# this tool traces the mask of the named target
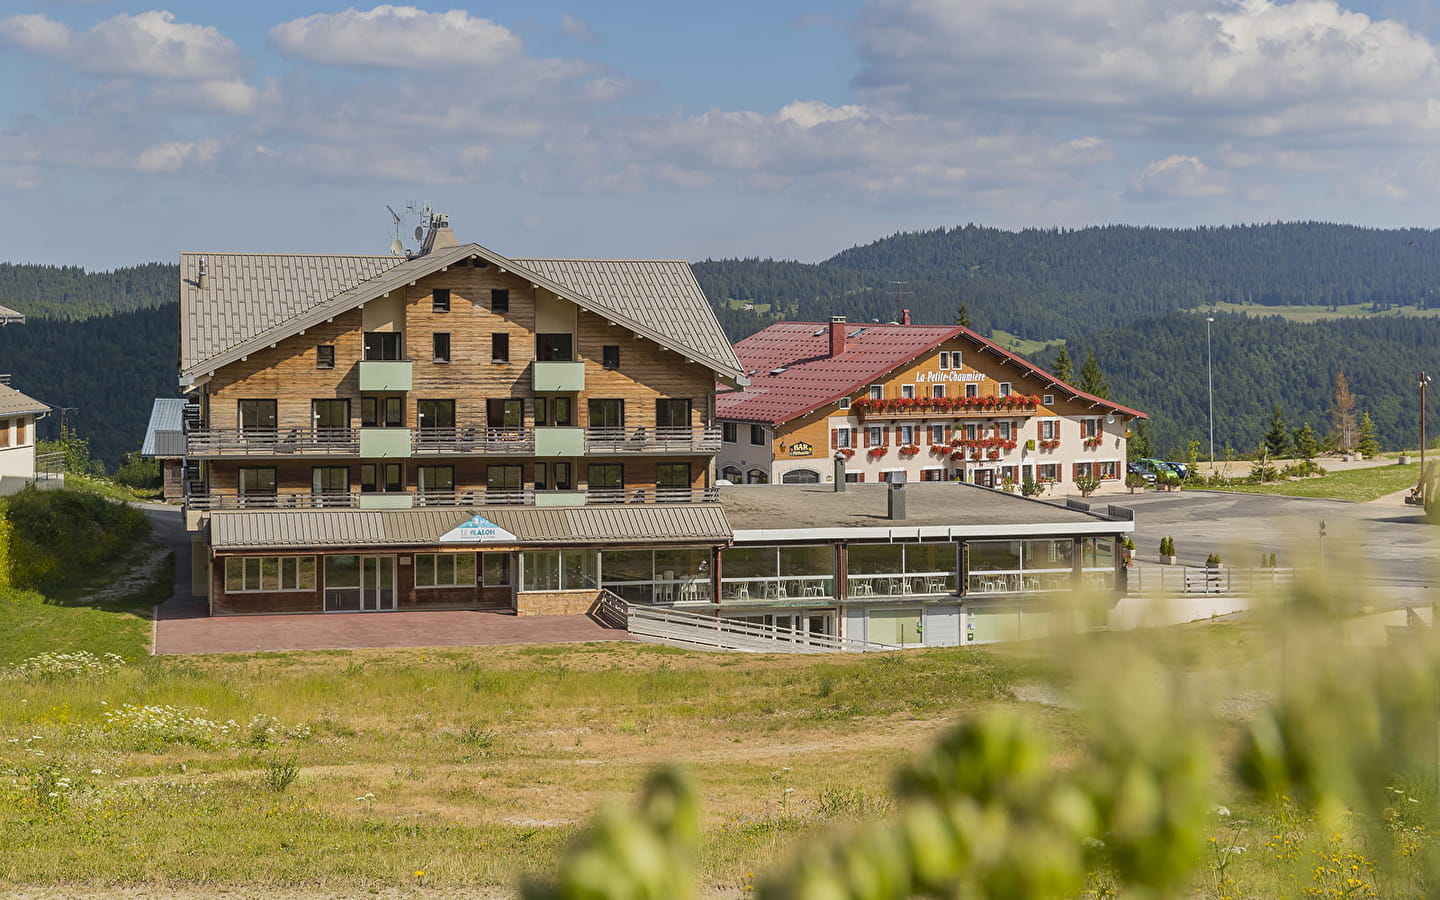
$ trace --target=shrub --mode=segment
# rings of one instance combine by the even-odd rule
[[[1075,478],[1075,483],[1076,487],[1084,497],[1089,497],[1100,487],[1100,480],[1092,475],[1083,475]]]
[[[16,587],[42,589],[75,582],[90,576],[96,569],[116,556],[129,544],[149,534],[149,522],[143,512],[125,504],[109,500],[89,492],[69,490],[44,491],[28,488],[8,499],[5,515],[11,529],[8,561],[10,581]]]
[[[1126,487],[1132,490],[1143,489],[1148,485],[1147,480],[1141,475],[1136,473],[1132,473],[1127,475],[1125,482]]]
[[[1175,544],[1173,537],[1169,536],[1162,538],[1160,543],[1159,552],[1161,556],[1167,557],[1176,555]]]
[[[1212,552],[1208,556],[1206,562],[1207,567],[1217,567],[1222,565],[1222,559],[1220,555]]]
[[[277,793],[283,793],[297,780],[300,769],[295,760],[291,758],[286,760],[273,760],[265,762],[264,782],[272,790]]]

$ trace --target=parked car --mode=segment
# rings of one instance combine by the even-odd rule
[[[1180,477],[1182,481],[1188,478],[1189,471],[1188,466],[1184,463],[1167,461],[1162,463],[1163,466],[1174,472]]]
[[[1157,476],[1161,473],[1169,470],[1164,461],[1152,458],[1143,458],[1133,462],[1132,465],[1138,465],[1153,475]]]
[[[1151,484],[1155,483],[1157,479],[1155,473],[1148,468],[1144,466],[1139,462],[1131,462],[1127,464],[1127,474],[1138,475],[1144,477],[1147,482]]]

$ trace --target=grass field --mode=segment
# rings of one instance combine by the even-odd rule
[[[138,616],[171,577],[161,570],[153,586],[96,610],[75,609],[30,592],[0,599],[0,635],[17,625],[26,636],[0,662],[0,896],[50,884],[85,893],[116,885],[168,893],[220,889],[310,898],[398,890],[449,897],[453,891],[504,889],[519,869],[548,870],[577,828],[605,801],[628,798],[647,770],[664,761],[681,760],[699,784],[707,817],[700,870],[708,895],[742,897],[753,873],[766,871],[822,830],[892,814],[889,774],[959,718],[999,706],[1024,710],[1051,736],[1060,766],[1075,758],[1082,723],[1069,704],[1052,700],[1070,683],[1061,666],[1068,642],[856,656],[776,657],[698,653],[631,643],[377,651],[339,651],[180,658],[145,656],[145,622]],[[1256,806],[1226,790],[1231,816],[1215,822],[1216,841],[1250,847],[1248,856],[1217,856],[1200,867],[1194,897],[1301,895],[1293,886],[1323,888],[1314,863],[1355,852],[1351,837],[1320,840],[1300,813]],[[1239,722],[1254,710],[1256,684],[1237,689],[1227,681],[1265,659],[1270,646],[1256,625],[1217,623],[1147,633],[1143,643],[1178,672],[1240,700],[1225,700],[1213,731],[1217,747],[1233,743]],[[118,652],[126,662],[92,674],[15,677],[14,663],[38,650]],[[1081,641],[1121,642],[1124,636],[1101,634]]]
[[[996,329],[991,331],[989,336],[991,340],[1008,350],[1023,355],[1029,355],[1041,351],[1054,344],[1064,344],[1063,340],[1046,341],[1025,339],[1004,330]]]
[[[1413,486],[1418,480],[1420,467],[1416,462],[1403,465],[1398,464],[1333,472],[1325,475],[1272,484],[1239,484],[1228,486],[1207,486],[1202,489],[1367,502]],[[1233,463],[1232,466],[1237,473],[1248,470],[1249,463]]]
[[[1253,316],[1280,316],[1290,321],[1302,323],[1358,317],[1408,316],[1413,317],[1431,317],[1440,316],[1440,309],[1422,309],[1412,306],[1399,306],[1383,312],[1372,312],[1369,304],[1340,305],[1333,310],[1328,306],[1302,305],[1267,305],[1222,302],[1191,311],[1199,312],[1213,309],[1225,313],[1238,313]]]

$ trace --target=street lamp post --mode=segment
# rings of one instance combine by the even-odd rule
[[[1425,461],[1427,437],[1426,420],[1426,388],[1431,379],[1423,370],[1419,377],[1418,383],[1420,392],[1420,430],[1421,434],[1420,453],[1420,474],[1419,483],[1420,497],[1423,504],[1426,499],[1427,485],[1426,478]]]
[[[1211,324],[1215,321],[1214,317],[1206,317],[1207,331],[1207,374],[1209,401],[1209,450],[1210,474],[1213,478],[1215,473],[1214,426],[1213,391],[1213,368],[1211,348]]]

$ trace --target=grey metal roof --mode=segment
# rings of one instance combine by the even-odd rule
[[[732,533],[718,504],[677,505],[605,506],[562,508],[513,507],[431,508],[400,510],[300,510],[224,511],[211,513],[211,544],[217,551],[338,547],[435,546],[440,537],[478,514],[515,535],[523,545],[568,544],[640,544],[714,542],[728,541]]]
[[[30,397],[8,386],[0,385],[0,415],[38,414],[50,411],[50,405]]]
[[[588,279],[589,287],[602,293],[604,299],[471,242],[407,260],[398,257],[182,253],[180,266],[181,378],[192,378],[238,360],[253,350],[291,335],[468,257],[480,257],[588,310],[732,378],[741,375],[740,364],[687,264],[664,262],[654,265],[621,261],[597,261]],[[207,288],[198,290],[199,258],[207,258]],[[578,261],[540,261],[565,264],[569,274],[579,277]]]
[[[12,324],[25,322],[25,315],[22,313],[7,307],[0,306],[0,325]]]
[[[181,372],[187,372],[306,312],[407,261],[393,256],[364,256],[200,252],[181,254],[179,288],[181,312]],[[198,290],[199,259],[206,259],[206,290]]]
[[[513,261],[582,294],[604,309],[628,316],[674,338],[703,359],[719,361],[738,371],[740,363],[688,263],[682,260],[607,260],[526,258]]]
[[[141,451],[141,456],[154,456],[177,457],[185,455],[183,428],[184,411],[187,401],[183,399],[158,398],[154,400]]]

